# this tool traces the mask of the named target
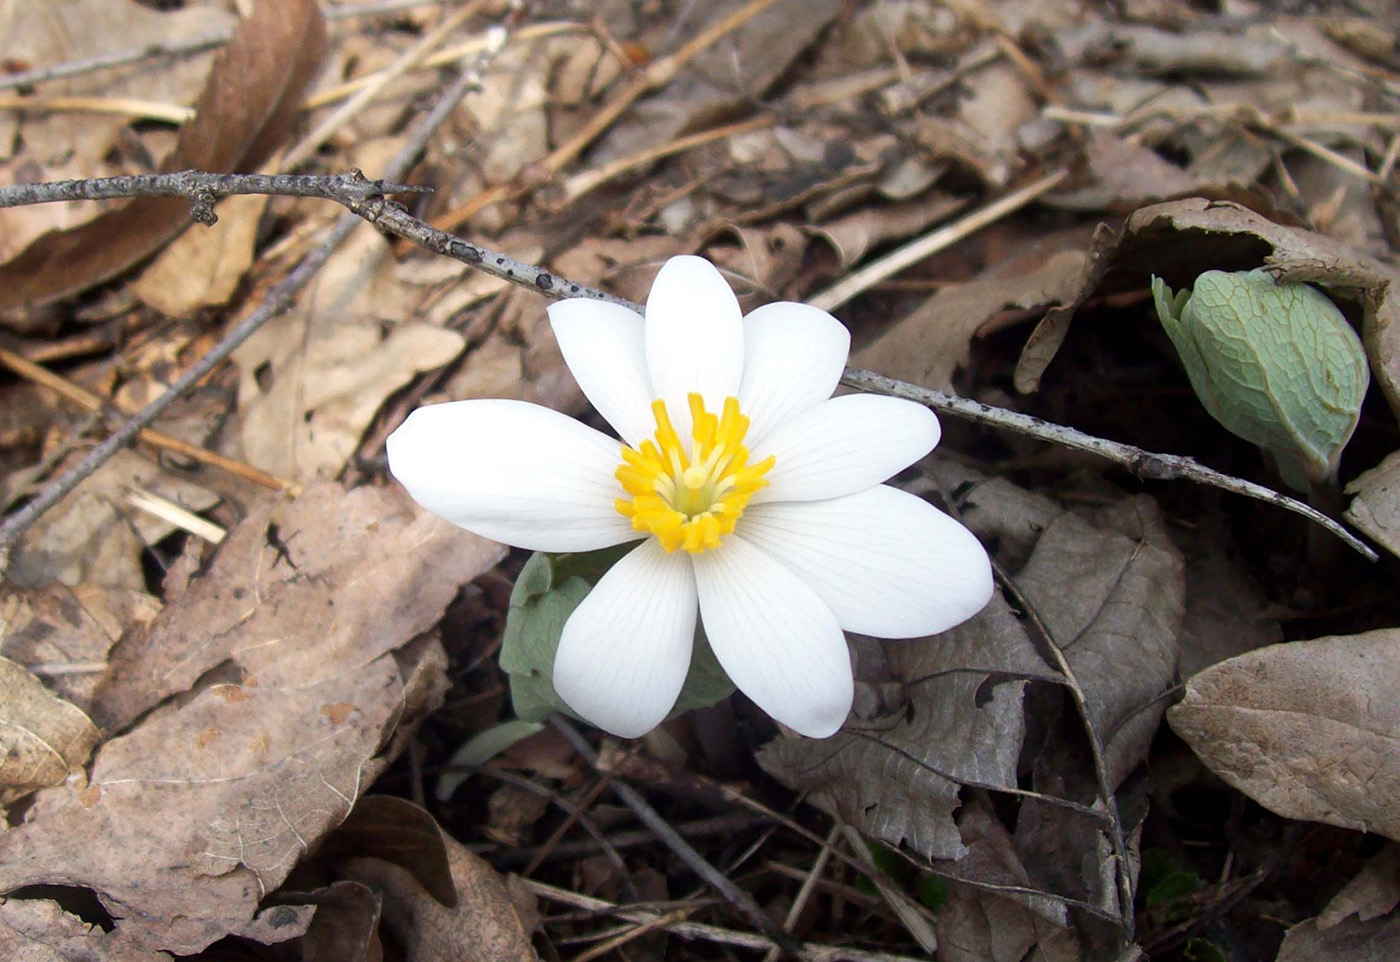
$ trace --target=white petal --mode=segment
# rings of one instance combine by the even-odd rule
[[[824,738],[838,730],[849,712],[853,697],[853,681],[849,650],[832,610],[796,574],[733,533],[725,537],[721,548],[693,556],[702,623],[714,653],[734,684],[770,716],[809,737]]]
[[[622,438],[634,447],[654,432],[655,424],[650,409],[653,397],[646,365],[644,322],[641,316],[623,306],[588,298],[573,298],[552,303],[547,309],[552,327],[567,365],[586,397]]]
[[[941,434],[934,412],[915,402],[870,394],[856,394],[831,399],[794,416],[774,429],[759,447],[750,448],[753,461],[773,454],[777,461],[766,477],[770,483],[753,497],[753,503],[778,501],[827,499],[854,493],[885,481],[932,450]]]
[[[672,421],[682,438],[689,441],[691,421],[687,404],[688,392],[701,392],[708,410],[719,412],[726,397],[738,394],[744,358],[742,317],[736,297],[717,269],[703,258],[685,255],[669,259],[656,277],[648,297],[645,322],[646,354],[652,388],[666,403]]]
[[[761,306],[743,318],[745,363],[738,397],[741,409],[751,420],[749,443],[751,448],[782,421],[829,398],[837,385],[849,353],[850,335],[844,325],[827,312],[806,304],[779,302]]]
[[[980,611],[990,599],[994,585],[988,556],[974,535],[953,518],[912,494],[882,484],[853,495],[822,501],[775,503],[749,506],[738,523],[743,536],[801,577],[831,607],[843,629],[882,638],[908,638],[936,634],[962,622]]]
[[[629,521],[615,510],[614,500],[624,494],[613,473],[620,462],[620,443],[554,410],[516,400],[480,399],[417,408],[386,442],[390,470],[421,506],[451,522],[487,538],[532,550],[575,551],[596,549],[638,538]]]
[[[689,669],[697,615],[696,583],[689,557],[685,552],[666,553],[654,539],[649,539],[618,561],[601,579],[566,622],[554,662],[553,681],[557,693],[579,715],[599,727],[621,737],[639,737],[660,723],[674,706]]]

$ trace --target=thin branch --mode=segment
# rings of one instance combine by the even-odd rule
[[[756,902],[753,897],[721,873],[672,828],[638,792],[621,779],[614,778],[609,787],[657,837],[692,870],[736,908],[748,921],[767,935],[772,944],[787,952],[800,954],[800,946]],[[549,718],[551,723],[589,765],[602,774],[595,751],[571,723],[556,713]]]
[[[883,376],[872,372],[848,368],[842,378],[842,383],[860,390],[913,400],[938,411],[1022,434],[1040,440],[1094,454],[1118,464],[1142,480],[1188,480],[1222,489],[1267,503],[1303,516],[1326,529],[1369,560],[1377,561],[1379,555],[1335,521],[1308,505],[1261,485],[1211,469],[1188,457],[1150,452],[1134,446],[1097,437],[1029,415],[992,406]]]
[[[596,912],[603,912],[631,921],[641,923],[651,922],[660,917],[659,913],[630,908],[525,878],[523,885],[539,897]],[[771,949],[778,945],[772,939],[762,934],[737,931],[703,923],[679,922],[666,926],[666,931],[681,937],[758,950]],[[795,947],[797,957],[810,962],[918,962],[914,957],[848,947],[804,943]]]
[[[275,193],[331,199],[383,230],[496,277],[554,298],[590,297],[642,312],[639,305],[488,249],[431,226],[385,198],[386,194],[422,189],[392,182],[409,162],[382,180],[368,180],[357,172],[330,176],[294,175],[218,175],[189,171],[178,173],[16,186],[0,189],[0,207],[57,200],[94,199],[144,195],[190,196],[197,217],[212,214],[212,202],[216,197],[239,193]],[[860,390],[910,399],[944,413],[1097,455],[1120,465],[1142,480],[1187,480],[1227,490],[1303,516],[1326,529],[1369,560],[1378,561],[1377,553],[1332,519],[1308,505],[1266,487],[1210,469],[1189,457],[1158,453],[1094,436],[1034,417],[849,367],[841,382]],[[20,532],[57,499],[18,522],[18,514],[0,526],[0,552],[4,552]],[[414,156],[421,145],[411,142],[401,156]],[[153,402],[162,406],[149,415],[153,419],[174,397]],[[150,421],[144,421],[125,435],[129,439]],[[228,336],[247,337],[239,327]],[[253,329],[274,315],[266,314]]]

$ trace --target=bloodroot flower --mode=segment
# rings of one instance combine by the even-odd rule
[[[666,262],[653,283],[643,317],[621,306],[587,298],[553,303],[548,312],[564,358],[585,395],[622,438],[620,442],[552,409],[514,400],[467,400],[417,409],[387,441],[390,468],[421,506],[470,531],[514,546],[548,552],[588,551],[640,540],[597,584],[567,620],[557,651],[552,681],[563,700],[583,718],[621,737],[640,736],[668,716],[687,676],[698,613],[715,656],[736,686],[771,716],[807,737],[828,737],[843,724],[853,700],[852,668],[843,630],[884,638],[918,637],[946,630],[980,611],[992,594],[989,560],[979,542],[960,524],[914,495],[881,483],[932,450],[941,433],[935,414],[913,402],[875,395],[832,396],[847,357],[850,335],[829,313],[798,303],[771,303],[745,316],[719,271],[703,258],[681,255]]]

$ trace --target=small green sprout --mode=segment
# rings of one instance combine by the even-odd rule
[[[1300,283],[1279,283],[1264,269],[1242,272],[1209,271],[1199,275],[1192,289],[1173,293],[1161,278],[1152,277],[1152,289],[1160,321],[1179,353],[1194,390],[1209,413],[1229,431],[1270,451],[1286,483],[1301,492],[1335,478],[1340,454],[1355,429],[1370,379],[1364,349],[1354,330],[1331,300],[1316,288]]]

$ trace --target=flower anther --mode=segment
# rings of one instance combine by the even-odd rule
[[[750,498],[768,482],[763,478],[777,459],[772,455],[750,466],[748,450],[743,443],[751,421],[740,412],[738,398],[731,396],[725,399],[720,417],[705,410],[702,395],[691,391],[687,398],[691,416],[693,445],[686,448],[668,416],[665,401],[659,398],[651,403],[657,426],[653,440],[646,440],[637,448],[622,446],[623,462],[614,474],[630,497],[616,499],[615,506],[622,515],[631,519],[633,530],[654,534],[667,553],[682,549],[694,555],[720,547],[721,536],[732,533]]]

